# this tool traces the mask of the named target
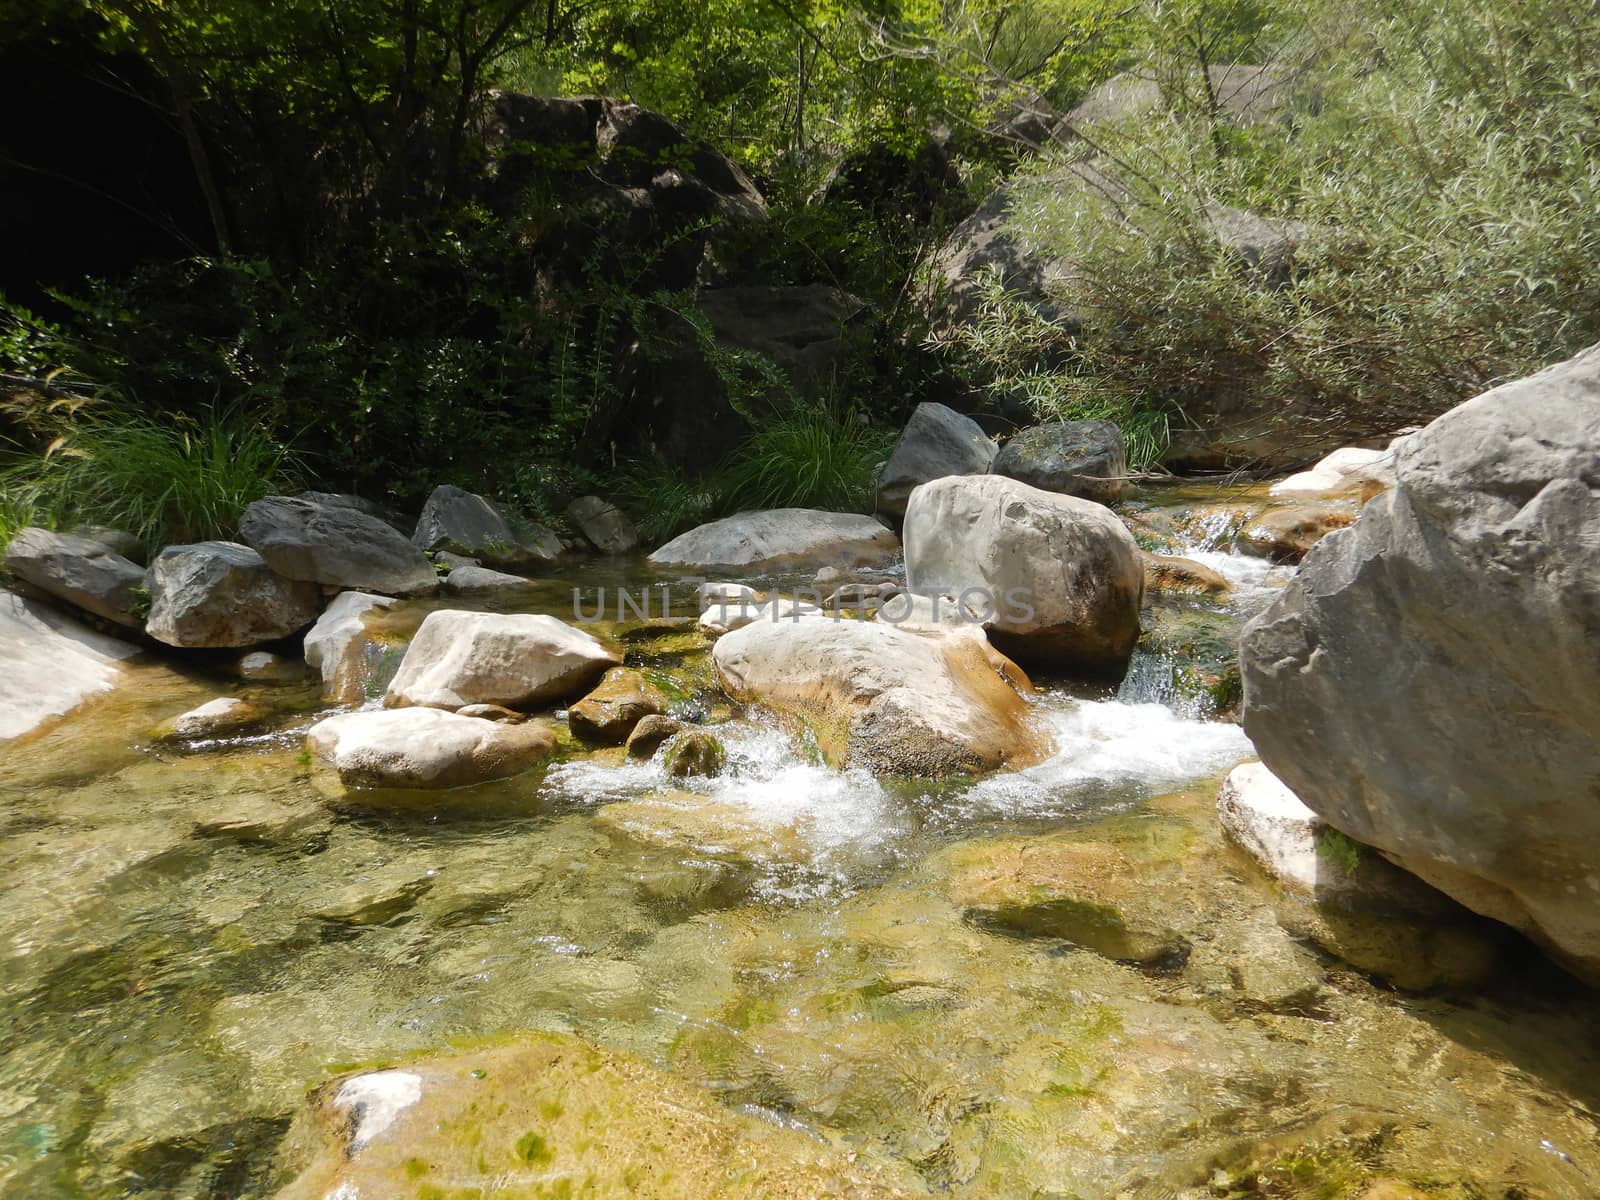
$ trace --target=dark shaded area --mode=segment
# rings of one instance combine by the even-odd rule
[[[181,138],[153,97],[159,95],[159,84],[138,58],[108,56],[97,46],[95,22],[88,17],[27,37],[10,30],[0,40],[0,110],[6,113],[0,144],[0,293],[29,308],[49,309],[48,288],[72,288],[87,275],[118,276],[143,263],[213,251],[205,211]]]

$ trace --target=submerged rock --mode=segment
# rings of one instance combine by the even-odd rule
[[[359,787],[420,789],[460,787],[516,775],[546,759],[555,750],[556,738],[550,730],[537,723],[510,725],[424,707],[340,714],[320,722],[306,734],[307,750],[332,765],[345,785]]]
[[[1150,897],[1134,866],[1114,845],[1057,838],[1002,839],[958,846],[944,860],[951,900],[981,924],[1021,935],[1064,939],[1116,960],[1142,964],[1168,965],[1181,961],[1189,948],[1185,938],[1152,909]]]
[[[241,679],[253,682],[276,683],[298,683],[306,677],[306,664],[301,660],[263,651],[254,651],[240,657],[234,665],[234,671]]]
[[[315,583],[291,581],[273,571],[259,553],[246,546],[227,541],[165,547],[152,563],[146,576],[151,608],[145,631],[150,637],[174,647],[246,647],[283,638],[309,625],[319,613],[320,597]]]
[[[427,616],[409,646],[384,699],[388,707],[420,706],[453,709],[484,702],[522,710],[578,694],[595,682],[608,667],[620,665],[622,657],[589,635],[551,616],[439,610]]]
[[[1111,421],[1056,421],[1023,429],[1003,445],[993,463],[994,473],[1012,478],[1039,489],[1108,504],[1120,498],[1126,486],[1127,468],[1124,441],[1120,428]]]
[[[490,567],[528,568],[557,560],[563,549],[559,537],[546,528],[531,524],[519,530],[498,507],[483,497],[447,484],[434,489],[423,509],[412,538],[413,545],[423,551],[434,552],[442,550],[479,559]]]
[[[523,577],[480,566],[467,565],[454,567],[445,578],[445,587],[448,592],[463,594],[525,588],[530,585],[530,581]]]
[[[649,556],[648,562],[655,567],[686,570],[767,572],[813,570],[824,567],[886,566],[894,561],[900,544],[894,533],[875,518],[861,515],[792,508],[743,513],[694,528],[667,543]]]
[[[390,523],[347,504],[327,502],[322,498],[276,496],[256,501],[246,508],[240,520],[240,540],[258,552],[274,571],[286,578],[337,588],[354,588],[401,596],[431,593],[437,586],[437,577],[427,559]]]
[[[596,496],[585,496],[573,501],[566,510],[566,518],[596,550],[606,554],[624,554],[633,552],[639,544],[638,532],[632,521],[615,505]]]
[[[1294,581],[1244,632],[1245,726],[1267,766],[1322,818],[1474,909],[1526,932],[1579,972],[1600,979],[1600,754],[1600,539],[1600,347],[1550,369],[1468,401],[1396,446],[1396,487],[1367,503],[1354,527],[1312,550]]]
[[[140,628],[144,620],[137,612],[145,575],[144,568],[96,539],[81,535],[58,533],[35,526],[18,531],[5,549],[5,567],[13,576],[53,597],[86,612],[125,627]]]
[[[986,474],[995,461],[996,445],[975,421],[939,403],[924,402],[919,404],[908,421],[894,450],[878,474],[876,510],[896,518],[903,516],[912,491],[921,484],[946,476]]]
[[[218,698],[185,712],[158,726],[151,735],[158,740],[185,740],[211,738],[239,732],[263,722],[270,715],[258,706],[239,698]]]
[[[388,597],[353,591],[342,593],[331,602],[304,639],[304,651],[307,664],[321,673],[324,698],[341,703],[357,703],[365,697],[368,671],[376,644],[367,634],[364,617],[371,612],[392,606],[397,601]]]
[[[724,636],[712,651],[717,680],[733,698],[765,705],[797,720],[830,763],[896,774],[937,776],[1024,765],[1048,754],[1049,739],[1034,722],[1025,694],[1032,692],[1025,674],[989,645],[979,629],[954,629],[947,635],[926,637],[885,624],[815,619],[792,622],[759,622]]]
[[[122,673],[120,664],[139,653],[135,646],[101,634],[43,604],[0,589],[0,685],[0,741],[21,736],[54,717],[62,716],[95,695],[113,688]]]
[[[568,725],[576,735],[588,741],[617,746],[626,742],[635,727],[645,717],[665,713],[669,698],[641,672],[630,668],[617,667],[607,671],[598,687],[568,709]]]
[[[732,1113],[707,1094],[635,1059],[559,1034],[527,1034],[515,1041],[430,1056],[338,1079],[318,1089],[288,1137],[285,1165],[298,1173],[276,1200],[463,1194],[493,1180],[494,1195],[510,1200],[569,1193],[602,1196],[648,1195],[663,1200],[722,1197],[728,1200],[860,1200],[901,1195],[821,1137]]]
[[[998,647],[1025,660],[1097,670],[1125,665],[1137,639],[1144,577],[1139,547],[1124,525],[1104,505],[1044,491],[1002,476],[948,478],[922,486],[913,495],[904,521],[908,590],[929,595],[948,593],[986,605],[991,615],[984,623]]]

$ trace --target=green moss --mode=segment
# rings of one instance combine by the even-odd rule
[[[514,1148],[515,1155],[520,1161],[531,1164],[541,1164],[550,1161],[552,1153],[543,1136],[536,1132],[529,1131],[516,1141]]]
[[[429,1168],[425,1162],[417,1158],[410,1158],[404,1161],[403,1168],[404,1172],[408,1178],[417,1179],[427,1174]]]

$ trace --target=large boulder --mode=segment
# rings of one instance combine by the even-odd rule
[[[447,484],[434,489],[425,505],[412,538],[413,545],[425,552],[445,551],[473,557],[493,567],[527,568],[554,561],[563,553],[560,539],[551,531],[538,525],[516,528],[499,507],[483,497]]]
[[[1087,421],[1055,421],[1025,429],[1011,438],[1000,450],[993,463],[994,473],[1015,479],[1041,489],[1109,504],[1120,498],[1125,488],[1127,469],[1124,441],[1120,428],[1111,421],[1095,420]]]
[[[966,606],[983,605],[986,626],[1000,649],[1024,660],[1095,670],[1118,669],[1126,663],[1138,638],[1144,574],[1140,549],[1122,522],[1100,503],[1040,490],[1001,475],[945,478],[922,486],[912,494],[904,525],[908,589],[922,595],[955,594]]]
[[[935,402],[922,402],[914,411],[889,459],[880,471],[877,482],[877,511],[898,518],[903,516],[911,493],[919,485],[945,476],[986,474],[996,459],[995,442],[971,419]]]
[[[869,516],[792,508],[743,513],[696,527],[669,542],[650,555],[647,562],[658,568],[705,571],[754,572],[813,571],[822,567],[884,566],[893,562],[899,550],[899,538],[878,520]]]
[[[30,527],[20,530],[5,549],[5,566],[13,576],[50,595],[86,612],[125,627],[138,628],[144,623],[134,610],[138,607],[136,593],[143,588],[145,569],[94,538]]]
[[[19,737],[53,718],[65,715],[93,696],[113,688],[122,673],[121,663],[139,653],[136,647],[98,633],[39,602],[0,589],[0,685],[0,741]]]
[[[883,1200],[904,1194],[869,1171],[867,1154],[833,1148],[831,1137],[732,1110],[714,1096],[625,1054],[604,1050],[562,1033],[531,1033],[506,1041],[447,1052],[339,1078],[317,1089],[286,1140],[284,1164],[294,1176],[276,1200],[489,1195],[511,1199],[584,1194],[597,1197],[647,1196],[657,1200],[770,1200],[827,1196],[840,1200]]]
[[[145,578],[151,604],[145,633],[156,640],[179,648],[245,647],[286,637],[308,626],[318,615],[321,594],[314,583],[290,580],[276,573],[254,549],[233,542],[205,542],[167,547],[154,559]]]
[[[1026,695],[1032,691],[1024,673],[991,647],[977,628],[953,629],[926,636],[887,624],[815,618],[757,622],[721,637],[712,654],[719,684],[735,699],[763,705],[797,721],[833,764],[901,775],[942,776],[1024,765],[1048,755],[1049,739],[1034,721]]]
[[[308,751],[334,768],[345,786],[405,789],[442,789],[472,785],[519,774],[549,757],[556,745],[555,734],[539,723],[509,724],[428,708],[351,712],[327,718],[310,728],[305,739]]]
[[[589,635],[552,616],[440,610],[427,616],[410,644],[384,699],[388,707],[420,706],[453,710],[475,704],[492,704],[520,710],[580,694],[600,678],[607,668],[621,664],[621,656]]]
[[[1600,589],[1600,346],[1540,374],[1497,388],[1454,409],[1395,447],[1395,487],[1367,504],[1354,526],[1314,546],[1295,579],[1244,633],[1245,727],[1269,768],[1330,825],[1375,848],[1477,911],[1520,928],[1581,973],[1600,975]]]
[[[365,619],[369,614],[397,603],[393,598],[355,591],[342,592],[331,602],[304,638],[305,662],[321,674],[324,699],[342,703],[359,703],[366,695],[366,685],[381,647],[368,636]]]
[[[363,589],[392,595],[410,595],[431,592],[438,583],[430,562],[386,521],[350,505],[302,497],[275,496],[256,501],[246,508],[240,520],[240,538],[284,578],[315,583],[330,587]]]
[[[623,554],[633,552],[638,546],[638,533],[632,521],[615,505],[599,497],[590,495],[578,498],[569,505],[565,514],[568,521],[596,550],[606,554]]]

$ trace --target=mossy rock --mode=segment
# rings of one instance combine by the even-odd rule
[[[825,1196],[863,1199],[903,1195],[824,1138],[773,1126],[726,1111],[708,1095],[665,1076],[642,1062],[566,1036],[540,1033],[501,1044],[437,1055],[333,1081],[316,1092],[285,1143],[282,1167],[292,1178],[277,1200],[318,1200],[331,1195],[423,1200],[494,1195],[502,1200],[571,1196],[796,1200]]]
[[[1137,650],[1164,659],[1169,664],[1173,692],[1180,698],[1200,701],[1210,714],[1224,714],[1236,709],[1244,694],[1238,652],[1241,624],[1236,615],[1198,603],[1179,600],[1150,606],[1143,615],[1144,632]]]
[[[674,735],[666,743],[662,753],[664,770],[670,778],[713,777],[720,774],[726,762],[726,752],[720,739],[705,731],[690,729]]]

